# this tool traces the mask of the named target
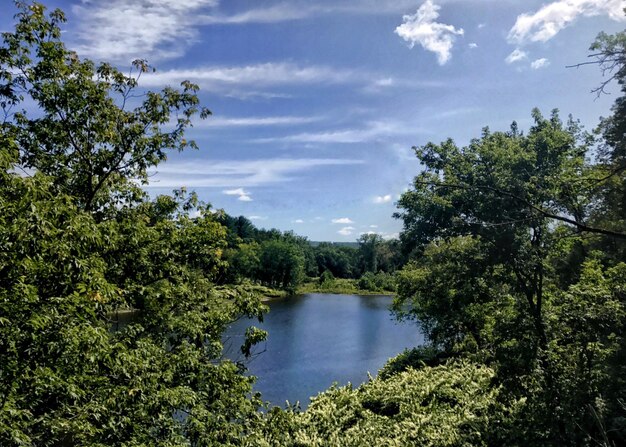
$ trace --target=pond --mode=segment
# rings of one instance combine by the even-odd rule
[[[309,404],[309,398],[328,388],[334,381],[343,386],[349,382],[356,386],[367,380],[369,371],[374,377],[387,360],[404,350],[424,343],[424,338],[415,322],[398,323],[392,317],[388,309],[392,298],[388,296],[373,296],[308,294],[269,302],[270,310],[262,323],[240,320],[232,325],[226,333],[226,344],[235,358],[246,327],[254,325],[269,332],[268,340],[255,348],[256,355],[246,363],[250,373],[258,378],[255,389],[262,393],[263,400],[282,407],[287,400],[291,403],[299,401],[303,409]]]

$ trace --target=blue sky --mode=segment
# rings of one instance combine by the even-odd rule
[[[353,241],[365,232],[376,232],[388,238],[398,234],[402,224],[392,218],[394,203],[420,168],[410,147],[451,138],[464,145],[485,126],[504,131],[514,119],[523,130],[529,128],[531,108],[538,107],[546,114],[557,107],[565,118],[570,113],[591,130],[602,115],[607,115],[615,95],[597,98],[590,91],[603,80],[597,67],[565,68],[587,59],[589,45],[600,31],[611,33],[624,29],[624,0],[426,0],[263,1],[237,0],[54,0],[46,3],[48,7],[61,7],[68,15],[63,39],[82,56],[127,67],[133,58],[147,59],[158,71],[141,78],[141,85],[153,90],[188,79],[200,85],[202,102],[214,113],[208,120],[197,123],[189,133],[201,149],[173,155],[153,175],[150,193],[168,192],[183,185],[198,192],[201,199],[234,215],[247,215],[257,226],[292,230],[313,240]],[[10,0],[0,0],[0,28],[9,30],[14,9]]]

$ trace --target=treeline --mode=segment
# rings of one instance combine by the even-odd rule
[[[354,284],[363,290],[374,291],[394,290],[395,284],[393,275],[405,262],[399,240],[385,240],[378,234],[364,234],[360,236],[355,247],[327,242],[312,244],[307,238],[288,231],[258,229],[250,220],[243,216],[233,217],[220,210],[216,215],[216,220],[228,229],[228,246],[224,253],[224,258],[227,262],[218,280],[223,283],[240,283],[247,280],[259,283],[269,287],[284,289],[292,292],[305,282],[316,282],[329,288],[336,278],[357,280]]]

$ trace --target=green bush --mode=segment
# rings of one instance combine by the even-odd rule
[[[354,390],[350,385],[343,387],[333,387],[314,398],[306,411],[298,412],[293,409],[272,411],[267,417],[263,433],[256,433],[257,438],[249,445],[266,446],[473,446],[504,445],[509,436],[510,422],[521,406],[521,401],[505,406],[498,401],[500,389],[492,385],[493,369],[465,362],[416,369],[412,368],[387,378],[376,378]]]
[[[383,272],[379,272],[375,274],[371,272],[366,272],[358,281],[358,288],[363,290],[374,291],[396,291],[396,285],[394,276],[391,274]]]

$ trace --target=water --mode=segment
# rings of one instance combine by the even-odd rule
[[[349,382],[356,385],[368,380],[368,371],[374,376],[387,360],[404,350],[422,344],[424,339],[415,323],[399,323],[393,320],[388,309],[392,299],[387,296],[372,296],[310,294],[269,302],[270,310],[263,322],[237,321],[227,332],[227,343],[233,353],[240,346],[245,328],[252,324],[269,332],[268,341],[254,348],[257,355],[246,364],[250,373],[258,378],[255,389],[261,392],[264,400],[280,406],[298,401],[304,409],[308,404],[309,398],[326,389],[334,382],[344,386]]]

